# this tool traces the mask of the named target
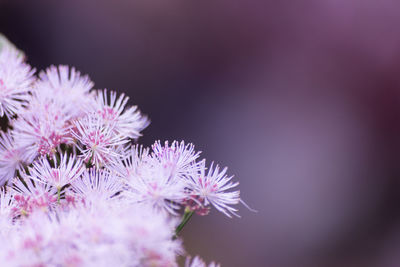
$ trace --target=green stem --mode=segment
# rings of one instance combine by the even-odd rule
[[[59,154],[58,153],[57,151],[55,154],[56,159],[55,166],[55,167],[60,165],[61,163],[61,159]]]
[[[93,153],[86,164],[86,167],[89,168],[93,167],[92,166],[93,155]]]
[[[185,211],[181,222],[177,227],[175,231],[175,235],[174,235],[173,239],[175,239],[177,238],[179,233],[181,232],[183,228],[193,215],[194,213],[194,211],[190,211],[189,209],[185,209]]]
[[[60,203],[61,195],[61,189],[59,186],[57,189],[57,203],[59,204]]]

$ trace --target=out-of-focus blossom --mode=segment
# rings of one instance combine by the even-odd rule
[[[25,165],[26,165],[33,161],[33,156],[24,152],[24,148],[18,147],[13,138],[9,132],[7,133],[1,132],[0,135],[0,183],[1,185],[13,178],[17,170],[18,171],[22,171]]]
[[[16,50],[7,46],[0,51],[0,117],[6,116],[10,118],[14,115],[20,112],[22,108],[26,105],[29,98],[29,93],[31,90],[31,86],[35,80],[34,73],[35,72],[29,65],[25,63],[22,55]]]
[[[208,266],[200,257],[196,256],[197,257],[194,257],[192,261],[190,257],[187,258],[185,263],[185,267],[220,267],[220,265],[213,262],[211,262]]]
[[[177,267],[177,256],[183,255],[181,240],[177,237],[179,230],[195,212],[205,216],[212,206],[229,216],[237,211],[232,206],[240,202],[239,191],[227,192],[237,186],[226,174],[226,168],[220,171],[212,166],[206,175],[204,161],[199,161],[200,152],[196,152],[193,145],[175,141],[170,144],[158,141],[150,148],[131,144],[150,121],[138,111],[137,106],[127,106],[128,98],[122,93],[118,98],[116,92],[92,91],[93,84],[88,77],[67,66],[51,67],[41,73],[36,83],[31,68],[23,62],[21,54],[2,48],[0,56],[0,115],[8,116],[8,133],[0,132],[0,184],[8,182],[0,191],[0,237],[8,242],[0,242],[0,263],[9,266],[119,266],[147,267],[154,266]],[[202,267],[207,265],[197,257],[186,262],[186,267]],[[177,216],[185,209],[181,223]],[[218,266],[212,263],[208,267]]]
[[[13,233],[9,234],[9,241],[0,243],[0,259],[4,262],[8,262],[12,266],[27,266],[33,264],[49,265],[51,266],[69,263],[76,263],[72,266],[109,266],[113,265],[124,266],[176,266],[176,255],[181,252],[180,240],[171,240],[171,234],[176,224],[176,220],[171,220],[159,213],[155,213],[150,210],[134,208],[124,209],[103,209],[97,209],[95,213],[86,212],[80,208],[75,209],[68,213],[52,213],[46,216],[40,211],[31,214],[29,220],[24,221]]]
[[[85,115],[84,114],[96,105],[94,97],[90,94],[90,90],[93,88],[94,84],[87,75],[83,75],[73,67],[69,68],[68,66],[60,65],[59,67],[51,66],[45,71],[39,73],[39,79],[35,86],[35,91],[39,98],[48,101],[54,101],[58,103],[66,103],[67,112],[70,118],[74,118]]]
[[[13,209],[15,204],[14,201],[12,194],[10,192],[9,188],[1,188],[0,191],[0,237],[4,240],[7,236],[9,232],[9,231],[13,229]]]

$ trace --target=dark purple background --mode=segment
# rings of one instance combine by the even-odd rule
[[[196,144],[206,158],[227,166],[241,183],[242,198],[259,213],[254,214],[241,207],[242,219],[229,219],[215,211],[208,217],[195,217],[184,231],[185,246],[191,255],[199,254],[208,260],[214,259],[226,266],[261,266],[284,267],[315,266],[394,267],[400,265],[400,43],[400,2],[387,0],[233,1],[224,0],[202,1],[185,0],[115,1],[44,1],[0,0],[0,31],[27,54],[29,62],[39,69],[55,64],[69,64],[90,75],[98,88],[107,88],[130,94],[132,104],[137,104],[153,121],[139,141],[149,146],[156,139],[182,139]]]

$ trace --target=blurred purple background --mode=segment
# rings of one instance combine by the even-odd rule
[[[196,216],[182,232],[188,253],[202,255],[207,261],[216,260],[224,266],[252,266],[295,267],[308,266],[394,267],[400,264],[400,2],[385,0],[236,1],[220,0],[207,1],[175,0],[131,1],[44,1],[0,0],[0,31],[27,54],[29,62],[40,70],[52,64],[66,64],[74,66],[94,80],[97,88],[106,88],[129,93],[132,104],[137,104],[153,121],[139,141],[149,146],[154,140],[184,140],[194,143],[207,159],[229,167],[229,172],[240,180],[242,198],[259,213],[253,213],[241,207],[242,219],[229,219],[214,211],[207,217]]]

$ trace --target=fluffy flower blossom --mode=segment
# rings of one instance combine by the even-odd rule
[[[190,194],[195,196],[207,206],[211,204],[219,211],[230,217],[233,215],[237,216],[237,209],[231,206],[239,204],[240,200],[240,190],[232,191],[228,191],[238,186],[240,182],[232,182],[233,176],[226,176],[227,168],[221,170],[217,164],[214,168],[214,163],[212,163],[207,173],[204,160],[202,166],[202,167],[199,175],[193,178],[189,182]]]
[[[120,150],[122,145],[126,144],[130,140],[120,135],[116,134],[111,127],[104,125],[100,119],[93,113],[75,122],[75,128],[72,132],[72,134],[78,141],[77,147],[82,154],[82,157],[85,162],[91,162],[98,167],[113,163],[121,158]]]
[[[14,115],[20,112],[29,99],[29,94],[28,94],[35,79],[33,75],[34,71],[29,65],[24,62],[24,58],[17,50],[10,47],[4,47],[0,52],[0,117],[6,116],[10,118]]]
[[[141,136],[140,132],[148,126],[149,122],[148,118],[142,115],[138,110],[137,106],[132,106],[128,107],[127,104],[129,97],[125,96],[125,94],[121,94],[117,99],[117,92],[111,91],[109,95],[106,90],[98,90],[96,97],[97,103],[96,112],[101,119],[105,126],[113,129],[116,134],[134,139],[136,139]]]
[[[196,256],[197,257],[194,257],[192,261],[190,257],[187,258],[185,263],[185,267],[220,267],[220,265],[213,262],[211,262],[208,266],[200,257]]]
[[[70,156],[66,154],[60,154],[60,159],[55,156],[52,157],[52,163],[50,163],[48,159],[43,157],[33,163],[33,167],[29,168],[30,178],[40,183],[44,183],[52,186],[60,190],[64,186],[70,183],[76,179],[81,175],[85,168],[82,165],[82,161],[74,156]]]
[[[10,190],[14,200],[14,204],[12,208],[15,216],[27,216],[36,210],[49,211],[54,209],[57,199],[56,192],[57,194],[57,189],[45,183],[35,183],[34,180],[25,174],[22,174],[23,180],[16,178],[13,181],[11,190]]]
[[[144,266],[176,266],[176,256],[181,250],[180,241],[172,240],[170,234],[175,226],[175,221],[156,213],[143,209],[99,210],[95,213],[85,212],[80,207],[68,213],[57,214],[53,213],[46,216],[40,211],[35,212],[9,235],[9,241],[0,243],[0,262],[8,262],[10,266],[59,266],[110,266],[114,265],[139,267]]]
[[[166,211],[172,214],[176,214],[176,210],[180,208],[179,204],[185,197],[185,185],[184,180],[176,179],[171,175],[171,171],[152,159],[146,162],[145,165],[140,166],[140,175],[134,175],[126,180],[127,188],[122,194],[134,203],[144,204],[158,211]]]
[[[133,145],[135,146],[130,146],[123,149],[123,153],[121,159],[112,165],[108,166],[108,169],[112,171],[117,173],[123,178],[129,180],[141,175],[142,166],[144,166],[151,158],[149,154],[150,148],[145,148],[141,145]]]
[[[13,178],[17,170],[18,171],[22,171],[25,165],[33,161],[33,156],[23,152],[25,148],[20,147],[15,143],[14,139],[9,132],[7,133],[1,132],[0,135],[0,185],[2,185],[7,181]]]
[[[7,115],[8,131],[0,133],[0,237],[8,242],[0,242],[0,264],[7,266],[84,266],[177,267],[177,256],[185,256],[179,232],[195,212],[205,216],[212,207],[228,216],[237,215],[236,205],[241,201],[238,186],[227,173],[227,168],[221,169],[213,163],[208,170],[193,144],[182,142],[156,142],[149,148],[133,143],[150,121],[134,106],[128,106],[128,96],[104,90],[93,90],[93,81],[73,68],[65,66],[52,66],[40,73],[38,79],[16,49],[7,48],[0,51],[0,116]],[[219,267],[214,263],[207,265],[198,257],[186,261],[185,267]]]
[[[26,156],[33,157],[41,155],[53,155],[61,144],[68,142],[70,124],[69,125],[70,116],[66,110],[65,105],[60,103],[44,101],[44,99],[40,99],[36,96],[31,99],[30,106],[19,115],[18,119],[12,121],[13,133],[15,140],[21,147],[25,147]]]
[[[6,190],[6,188],[2,188],[1,190],[0,188],[0,237],[4,240],[8,235],[11,230],[13,230],[13,209],[15,204],[14,201],[13,197],[9,190]]]
[[[71,184],[71,190],[75,196],[76,196],[87,204],[93,206],[101,202],[106,203],[104,202],[110,201],[117,198],[119,193],[122,191],[122,181],[114,176],[109,171],[103,170],[97,170],[96,168],[92,168],[89,170],[85,170],[80,178],[76,179]]]
[[[94,84],[87,75],[81,75],[81,73],[74,68],[69,68],[68,66],[60,65],[59,67],[51,66],[45,71],[39,73],[39,79],[35,86],[35,91],[39,98],[48,101],[54,101],[66,106],[68,117],[76,118],[82,116],[91,108],[95,106],[95,98],[90,94],[90,90],[93,88]]]
[[[194,145],[190,143],[186,145],[184,141],[178,142],[174,140],[170,146],[167,140],[163,146],[160,141],[156,141],[152,146],[153,154],[152,152],[152,157],[159,162],[166,171],[170,172],[170,176],[174,176],[174,179],[182,179],[190,177],[193,173],[200,169],[200,164],[195,161],[198,159],[201,152],[196,152],[194,149]]]

